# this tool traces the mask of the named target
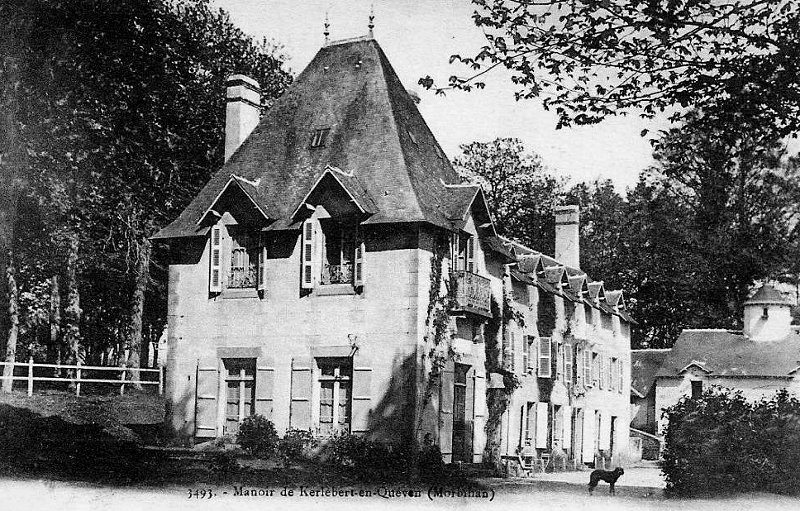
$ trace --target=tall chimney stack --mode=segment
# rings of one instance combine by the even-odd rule
[[[227,162],[232,155],[250,134],[259,122],[260,112],[261,91],[258,82],[248,76],[237,74],[229,77],[226,82],[226,103],[225,148],[225,161]]]
[[[579,207],[575,205],[568,205],[554,207],[555,225],[555,258],[560,262],[568,266],[575,268],[580,268],[579,231]]]

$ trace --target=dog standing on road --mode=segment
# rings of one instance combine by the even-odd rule
[[[597,469],[592,472],[591,471],[589,484],[588,487],[590,495],[601,480],[610,484],[610,494],[615,496],[615,484],[619,478],[624,474],[624,470],[620,467],[616,467],[613,471],[609,471]]]

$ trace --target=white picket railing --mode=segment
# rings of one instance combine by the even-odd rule
[[[27,363],[13,362],[0,362],[0,381],[8,379],[19,381],[27,381],[27,393],[29,397],[33,394],[34,382],[74,382],[76,396],[80,396],[82,383],[114,384],[120,386],[120,395],[124,394],[126,385],[158,385],[159,396],[164,394],[164,372],[163,367],[157,368],[143,368],[100,366],[89,366],[83,365],[79,362],[75,365],[35,363],[31,357]],[[74,376],[34,376],[34,368],[49,368],[59,370],[74,370]],[[106,371],[114,373],[120,373],[119,379],[83,378],[83,371]],[[11,375],[15,367],[27,367],[27,376],[3,376],[3,369],[8,365],[12,366]],[[141,380],[141,373],[158,373],[158,381],[147,381]],[[138,380],[126,380],[126,376],[138,371],[140,375]]]

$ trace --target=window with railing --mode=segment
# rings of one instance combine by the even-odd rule
[[[352,284],[354,276],[354,264],[356,245],[356,225],[331,221],[322,221],[321,225],[324,245],[320,284],[324,285],[339,284]]]
[[[229,228],[229,232],[231,237],[231,243],[230,262],[228,274],[227,287],[232,289],[255,288],[257,284],[258,244],[258,236],[251,232],[233,228]]]

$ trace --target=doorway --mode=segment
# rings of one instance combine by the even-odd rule
[[[469,462],[471,457],[467,452],[466,423],[466,412],[467,376],[470,366],[462,364],[455,364],[454,384],[453,421],[452,452],[453,461]]]

